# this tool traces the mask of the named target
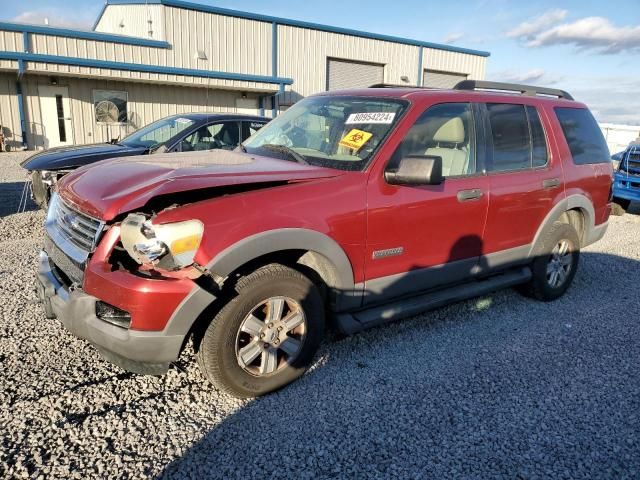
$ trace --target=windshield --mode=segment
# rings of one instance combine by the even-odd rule
[[[244,147],[248,153],[290,160],[309,164],[346,170],[362,170],[399,119],[407,105],[404,101],[382,98],[327,96],[319,96],[302,100],[261,129],[247,140]]]
[[[126,146],[133,147],[144,147],[150,149],[154,149],[163,145],[174,136],[192,126],[195,121],[185,117],[173,116],[159,120],[148,125],[128,136],[123,139],[120,143]]]

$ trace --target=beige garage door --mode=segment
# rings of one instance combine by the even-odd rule
[[[459,82],[468,78],[468,75],[459,73],[431,70],[425,69],[423,76],[423,86],[428,87],[449,89],[455,86]]]
[[[344,60],[332,59],[328,59],[328,76],[327,74],[328,81],[327,90],[333,90],[351,88],[362,88],[384,82],[384,65]]]

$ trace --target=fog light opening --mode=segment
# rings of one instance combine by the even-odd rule
[[[127,312],[116,307],[101,301],[96,301],[96,315],[99,319],[116,326],[127,329],[130,328],[131,320],[131,315]]]

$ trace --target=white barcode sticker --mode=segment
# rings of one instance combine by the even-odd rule
[[[395,117],[395,113],[389,112],[363,112],[357,113],[350,114],[345,124],[391,124]]]

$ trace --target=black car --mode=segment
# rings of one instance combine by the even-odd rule
[[[264,117],[233,114],[223,114],[191,113],[168,116],[148,125],[119,141],[101,144],[77,145],[54,148],[34,154],[20,164],[31,174],[33,198],[42,208],[47,205],[53,187],[62,176],[79,167],[110,158],[133,156],[147,154],[200,150],[221,149],[232,150],[270,120]]]

